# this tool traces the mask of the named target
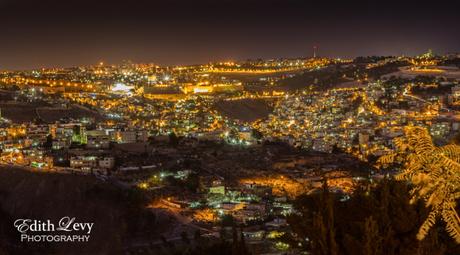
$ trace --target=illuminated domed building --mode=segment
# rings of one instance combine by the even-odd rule
[[[416,69],[427,69],[431,67],[436,66],[439,62],[439,61],[433,53],[432,50],[429,50],[429,51],[423,54],[410,59],[410,63],[414,65]]]
[[[134,86],[130,85],[127,85],[123,83],[115,83],[111,88],[112,93],[126,95],[132,95],[132,94],[134,90]]]

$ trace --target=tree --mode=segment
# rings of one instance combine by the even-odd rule
[[[19,91],[20,89],[21,88],[17,85],[15,84],[11,86],[10,89],[10,90],[15,91]]]
[[[440,217],[446,224],[446,229],[450,236],[460,243],[460,219],[456,209],[456,200],[460,198],[460,146],[452,144],[440,147],[435,146],[427,129],[422,127],[414,126],[409,126],[405,128],[405,135],[400,137],[395,138],[394,143],[396,147],[395,151],[387,155],[381,157],[378,162],[383,165],[398,163],[402,165],[403,171],[395,177],[399,180],[406,180],[412,183],[414,186],[411,192],[412,196],[412,202],[421,198],[425,203],[430,209],[430,213],[419,229],[417,237],[420,240],[424,239]]]
[[[259,140],[261,140],[263,138],[263,134],[258,130],[256,129],[252,129],[251,131],[251,135],[254,139]]]
[[[244,229],[240,228],[240,249],[239,253],[240,255],[244,255],[248,254],[248,253],[247,249],[244,235],[243,230]]]
[[[301,195],[294,200],[294,206],[296,213],[288,216],[287,220],[292,230],[284,235],[280,240],[312,255],[328,255],[334,252],[338,255],[397,255],[401,254],[432,255],[460,254],[460,246],[453,241],[442,228],[432,228],[425,240],[417,240],[416,235],[420,225],[424,220],[429,211],[420,200],[413,204],[408,203],[411,198],[409,192],[411,187],[407,182],[386,179],[360,186],[351,194],[348,200],[343,200],[343,194],[329,192],[329,194],[325,195],[326,190]],[[334,218],[328,220],[328,213]],[[334,245],[336,249],[331,249]]]
[[[222,227],[224,227],[233,226],[234,224],[234,219],[232,215],[229,215],[227,214],[223,216],[221,222]]]
[[[323,189],[320,198],[320,203],[323,203],[325,205],[318,212],[313,215],[313,225],[318,231],[318,237],[317,242],[312,243],[313,253],[317,254],[332,255],[337,255],[337,244],[335,239],[335,235],[334,210],[334,201],[333,197],[330,193],[327,185],[327,181],[323,181]]]
[[[240,244],[238,239],[237,230],[234,224],[232,227],[232,254],[237,255],[239,254],[240,250]]]
[[[363,254],[366,255],[372,255],[379,254],[380,248],[381,250],[380,243],[380,239],[381,239],[379,231],[377,222],[374,220],[372,216],[371,216],[365,220],[364,229],[364,241]]]
[[[172,131],[169,135],[169,144],[174,147],[177,147],[179,143],[179,139],[175,133],[173,132]]]
[[[44,148],[48,150],[50,150],[52,147],[53,139],[50,133],[48,136],[47,134],[46,140],[43,145]]]
[[[199,189],[200,185],[200,178],[198,174],[197,173],[193,173],[189,175],[185,182],[185,185],[190,191],[195,192]]]

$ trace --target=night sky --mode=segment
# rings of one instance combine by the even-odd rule
[[[133,0],[129,1],[65,0],[0,0],[0,69],[25,69],[45,67],[63,67],[92,64],[102,61],[106,63],[120,63],[123,59],[138,62],[153,62],[161,65],[205,63],[209,61],[228,60],[242,60],[250,58],[311,57],[313,44],[319,46],[319,56],[350,57],[361,55],[415,55],[432,48],[436,53],[460,52],[460,1],[432,1],[428,4],[421,1],[347,1],[267,0],[263,1],[249,0],[167,0],[161,1]]]

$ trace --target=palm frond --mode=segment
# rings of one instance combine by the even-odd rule
[[[414,186],[410,192],[411,198],[411,203],[416,201],[422,199],[431,210],[427,218],[421,226],[417,235],[417,239],[424,239],[439,217],[446,222],[446,232],[460,244],[460,219],[457,213],[455,201],[460,198],[460,146],[454,145],[448,145],[441,147],[436,147],[433,143],[431,136],[426,128],[415,126],[409,126],[404,129],[405,135],[394,139],[395,151],[382,157],[377,161],[381,164],[386,165],[397,162],[402,163],[402,171],[396,175],[396,180],[406,180],[411,182]]]

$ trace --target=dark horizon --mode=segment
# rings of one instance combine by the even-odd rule
[[[66,67],[95,64],[101,61],[114,65],[125,60],[163,65],[198,64],[212,61],[306,57],[312,56],[312,46],[317,44],[319,56],[350,58],[358,56],[377,55],[416,55],[431,49],[436,53],[442,54],[460,51],[460,34],[458,10],[459,3],[450,1],[428,4],[411,1],[400,2],[390,1],[375,3],[356,1],[334,3],[272,0],[260,1],[253,0],[219,1],[200,0],[196,1],[126,1],[120,2],[80,0],[74,1],[45,0],[40,2],[23,0],[0,0],[0,28],[2,32],[0,43],[0,70],[20,70],[51,67]]]

